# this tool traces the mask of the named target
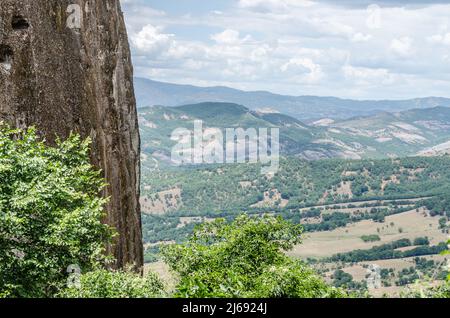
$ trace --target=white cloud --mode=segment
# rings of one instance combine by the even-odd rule
[[[208,10],[197,12],[195,6],[185,12],[171,11],[166,7],[166,12],[152,8],[143,0],[122,0],[133,53],[136,75],[151,77],[156,80],[205,85],[224,85],[245,89],[266,89],[285,94],[332,95],[363,98],[398,98],[411,97],[416,94],[449,96],[450,70],[448,47],[450,43],[450,32],[447,26],[450,13],[450,5],[426,5],[412,9],[405,7],[380,7],[378,12],[380,23],[378,28],[369,27],[367,22],[373,12],[362,6],[347,8],[316,1],[280,0],[243,0],[213,7],[214,0],[208,1]]]
[[[313,6],[314,2],[307,0],[239,0],[238,6],[242,8],[251,9],[259,11],[286,10],[291,8],[302,7],[306,7]]]
[[[158,28],[150,24],[148,24],[142,28],[142,30],[132,36],[131,39],[132,43],[139,51],[144,52],[150,56],[154,57],[166,51],[173,45],[174,34],[166,34],[162,32],[161,28]]]
[[[241,39],[240,37],[240,33],[237,31],[229,29],[227,29],[220,33],[214,34],[211,38],[219,44],[232,45],[240,44],[247,41],[252,37],[249,36],[244,37],[246,38]]]
[[[450,31],[449,33],[443,34],[438,34],[428,37],[429,41],[435,44],[437,44],[450,45]]]
[[[323,74],[321,66],[315,63],[309,58],[293,58],[283,65],[281,67],[282,72],[288,73],[299,79],[304,79],[302,80],[309,83],[313,83],[318,81],[322,78],[324,74]]]
[[[382,85],[391,84],[394,82],[394,76],[386,69],[374,69],[362,67],[356,67],[349,65],[345,65],[342,69],[345,76],[348,79],[364,85],[377,84],[384,84]]]
[[[373,36],[369,34],[357,33],[352,36],[352,41],[355,42],[365,42],[369,41],[372,37]]]
[[[408,57],[414,54],[413,40],[409,37],[404,37],[397,39],[393,39],[390,46],[391,51],[395,54],[401,57]]]

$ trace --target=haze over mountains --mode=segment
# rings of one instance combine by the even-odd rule
[[[358,116],[374,115],[381,112],[398,112],[413,109],[421,109],[442,106],[450,107],[450,98],[430,97],[407,100],[391,101],[387,100],[377,101],[364,101],[341,99],[333,97],[299,96],[288,96],[275,94],[264,91],[247,92],[226,87],[198,87],[190,85],[182,85],[159,82],[136,77],[134,82],[138,107],[142,107],[158,105],[167,106],[177,106],[207,102],[223,102],[241,104],[253,110],[259,109],[282,113],[306,122],[310,122],[326,118],[334,119],[346,119]]]

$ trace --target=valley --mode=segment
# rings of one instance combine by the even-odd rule
[[[295,247],[290,255],[308,262],[332,282],[335,272],[341,270],[352,275],[353,286],[357,289],[364,288],[365,277],[361,278],[361,273],[368,264],[376,264],[383,270],[390,270],[391,275],[375,293],[394,292],[413,282],[412,277],[424,271],[415,265],[416,258],[428,260],[439,260],[439,264],[432,265],[437,277],[442,277],[445,258],[438,255],[445,247],[444,243],[448,237],[448,219],[450,215],[449,179],[450,158],[445,157],[422,158],[418,157],[393,160],[332,160],[306,161],[296,158],[282,159],[280,172],[269,180],[251,165],[186,168],[183,172],[179,167],[170,173],[166,170],[150,187],[162,189],[176,182],[181,192],[181,205],[162,215],[143,211],[144,240],[154,243],[147,251],[147,260],[157,261],[158,244],[168,241],[183,241],[196,225],[221,217],[231,220],[242,213],[257,215],[267,214],[280,216],[294,223],[301,223],[305,230],[303,243]],[[396,249],[388,249],[389,256],[381,254],[370,260],[349,258],[345,261],[328,259],[337,255],[375,248],[402,240],[410,241],[405,247],[397,249],[404,254],[393,253]],[[426,246],[414,245],[419,238],[425,238]],[[402,273],[406,268],[411,274]]]
[[[139,118],[141,125],[142,147],[142,172],[141,200],[144,237],[146,244],[145,257],[149,267],[162,272],[170,281],[171,277],[159,259],[158,253],[160,244],[183,242],[198,224],[224,218],[230,221],[243,213],[251,215],[276,215],[304,227],[304,236],[302,244],[297,245],[289,255],[309,263],[328,281],[338,287],[345,283],[348,288],[361,291],[367,289],[368,266],[379,266],[382,278],[381,287],[369,290],[373,296],[396,295],[420,277],[429,277],[433,283],[444,277],[446,257],[438,255],[444,248],[449,233],[450,201],[450,157],[445,155],[450,136],[450,108],[440,107],[407,110],[396,113],[383,112],[368,116],[345,119],[326,119],[304,122],[272,110],[256,111],[241,105],[230,103],[206,102],[175,107],[156,106],[140,108]],[[280,129],[280,169],[275,175],[261,174],[261,164],[213,164],[179,165],[171,161],[171,149],[176,142],[170,138],[172,131],[178,128],[192,129],[194,120],[202,120],[204,129],[247,128],[275,127]]]

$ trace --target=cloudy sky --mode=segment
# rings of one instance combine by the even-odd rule
[[[203,86],[223,85],[246,90],[267,90],[277,93],[293,95],[314,95],[364,99],[396,99],[429,96],[450,97],[450,1],[416,0],[382,0],[375,2],[366,0],[121,0],[129,33],[136,75],[160,81]]]

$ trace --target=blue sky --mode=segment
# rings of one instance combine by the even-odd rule
[[[247,90],[267,90],[277,93],[292,95],[313,95],[363,99],[398,99],[429,96],[450,97],[450,6],[449,1],[399,0],[373,2],[369,0],[206,0],[121,0],[129,33],[136,76],[168,82],[204,86],[222,85]]]

